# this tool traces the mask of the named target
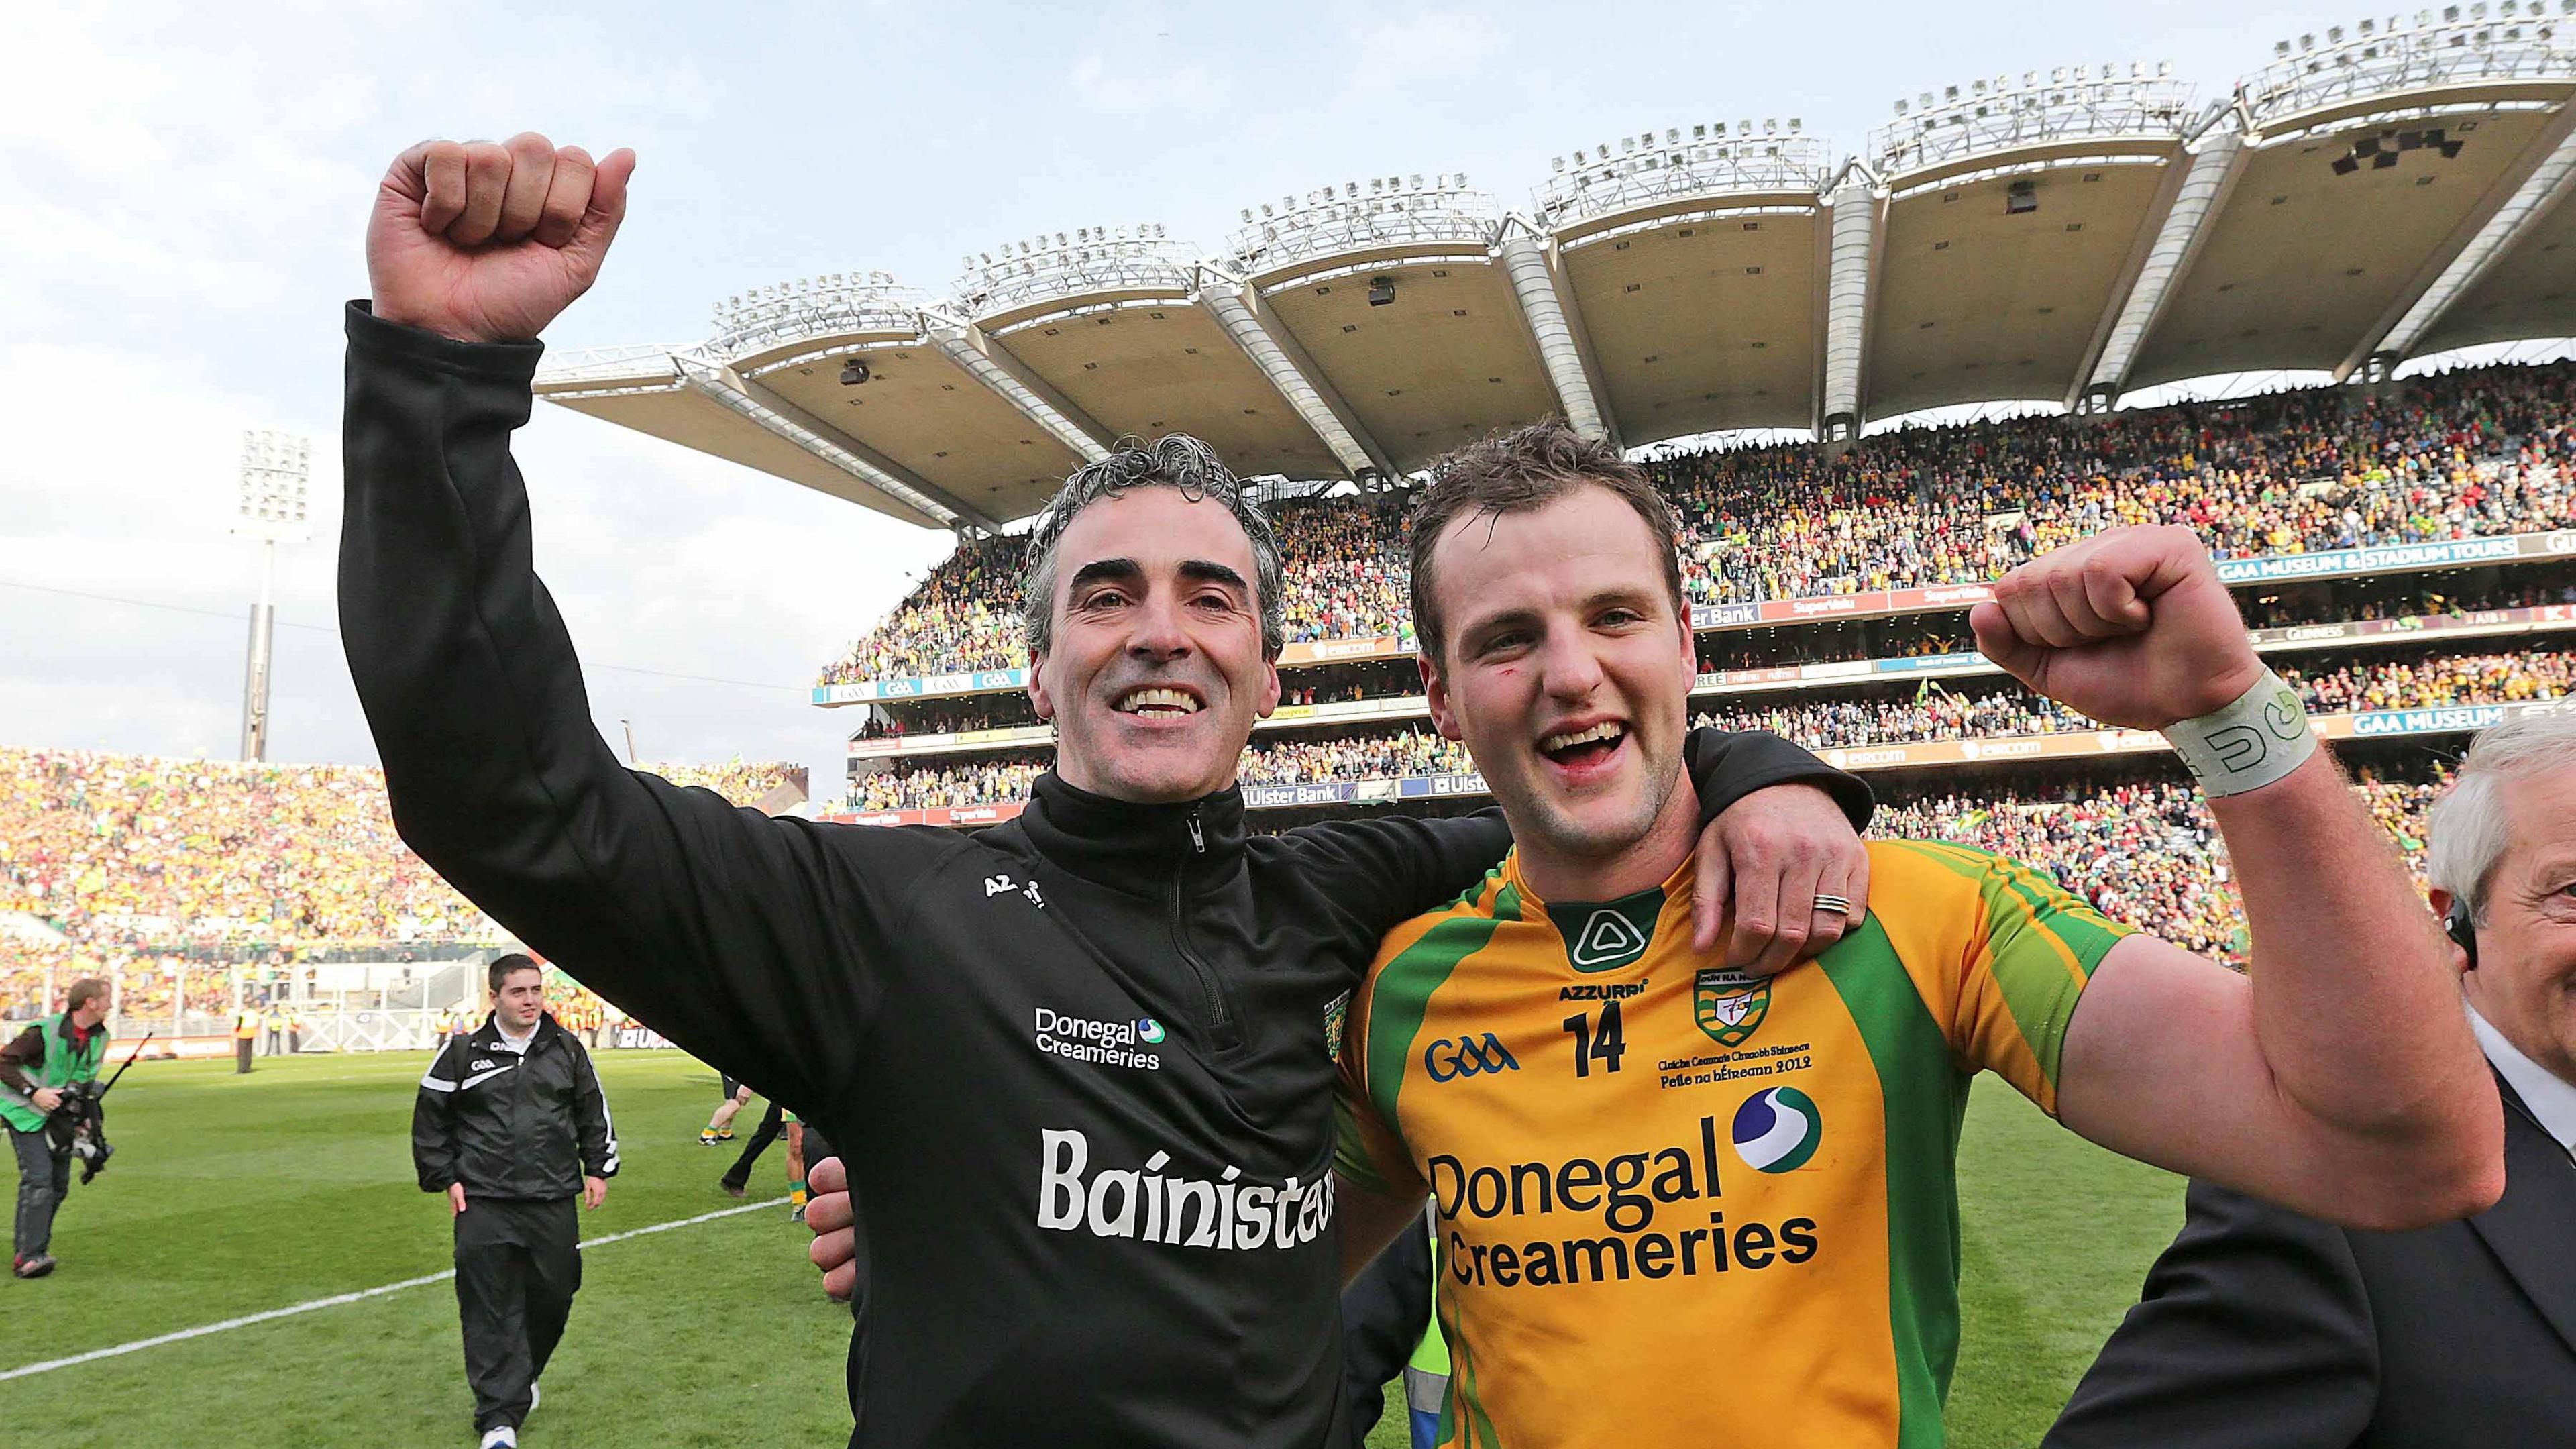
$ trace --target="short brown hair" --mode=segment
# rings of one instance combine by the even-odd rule
[[[1464,515],[1478,514],[1496,517],[1539,509],[1583,486],[1598,486],[1620,497],[1645,521],[1651,535],[1660,540],[1664,580],[1678,616],[1686,614],[1678,558],[1678,521],[1669,503],[1644,474],[1607,441],[1585,437],[1559,419],[1496,433],[1436,459],[1409,521],[1410,595],[1413,622],[1420,648],[1434,663],[1442,661],[1446,630],[1433,603],[1433,549],[1450,524]]]
[[[490,990],[496,994],[500,991],[509,976],[523,970],[543,971],[536,961],[525,953],[509,953],[498,957],[489,963],[487,975]]]
[[[65,1012],[76,1011],[93,1000],[109,997],[111,992],[110,982],[100,978],[83,978],[72,983],[67,992],[65,1000]]]

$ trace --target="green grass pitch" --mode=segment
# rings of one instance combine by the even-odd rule
[[[55,1234],[62,1271],[39,1282],[0,1281],[0,1308],[13,1328],[0,1370],[439,1272],[450,1265],[445,1207],[413,1186],[407,1146],[408,1112],[424,1053],[265,1060],[245,1079],[224,1063],[138,1065],[109,1101],[116,1162],[97,1183],[74,1187]],[[586,1254],[585,1285],[523,1442],[532,1448],[840,1444],[849,1432],[840,1379],[847,1316],[824,1300],[802,1253],[806,1237],[775,1207],[600,1246]],[[439,1282],[0,1383],[0,1412],[12,1420],[41,1405],[41,1443],[60,1446],[413,1446],[473,1443],[450,1283]],[[1965,1339],[1950,1408],[1953,1443],[1967,1449],[2031,1444],[2134,1293],[2145,1265],[2179,1222],[2179,1181],[2089,1148],[1989,1079],[1974,1094],[1963,1151]],[[674,1053],[600,1054],[624,1157],[606,1206],[584,1218],[590,1238],[734,1206],[714,1185],[731,1155],[694,1142],[718,1094],[713,1072]],[[774,1149],[753,1181],[755,1199],[784,1192],[783,1153]],[[1371,1445],[1402,1446],[1392,1415]]]

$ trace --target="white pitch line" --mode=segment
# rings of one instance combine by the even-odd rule
[[[454,1278],[454,1269],[247,1315],[51,1360],[0,1370],[1,1382],[147,1349],[388,1294]],[[777,1206],[789,1201],[784,1197],[727,1208],[586,1240],[578,1246],[584,1249]]]

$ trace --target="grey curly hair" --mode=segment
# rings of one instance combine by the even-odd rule
[[[1176,432],[1146,443],[1134,438],[1123,439],[1115,452],[1072,473],[1027,536],[1022,585],[1022,617],[1031,654],[1048,653],[1052,642],[1052,620],[1060,540],[1073,519],[1091,504],[1142,487],[1171,487],[1193,501],[1212,500],[1224,506],[1249,536],[1255,560],[1255,605],[1260,617],[1264,657],[1275,660],[1284,644],[1281,558],[1275,530],[1240,482],[1204,441]]]
[[[2467,905],[2474,925],[2487,924],[2494,872],[2513,841],[2508,805],[2513,784],[2542,774],[2576,767],[2576,712],[2562,709],[2524,714],[2477,733],[2448,790],[2431,807],[2426,818],[2428,882]]]

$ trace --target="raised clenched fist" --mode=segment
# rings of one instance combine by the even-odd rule
[[[531,339],[592,285],[625,212],[627,185],[637,158],[624,148],[595,163],[580,147],[557,148],[543,136],[525,132],[506,143],[425,141],[399,155],[380,184],[368,229],[367,258],[376,316],[471,343]]]
[[[2113,529],[2034,559],[1996,582],[1993,600],[1977,604],[1969,618],[1981,653],[2038,692],[2106,724],[2149,731],[2219,710],[2239,699],[2264,673],[2240,616],[2198,535],[2178,525]]]

